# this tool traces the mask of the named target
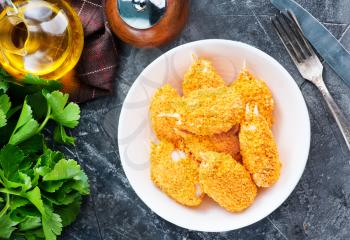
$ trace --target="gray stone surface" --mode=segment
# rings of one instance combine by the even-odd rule
[[[172,43],[159,49],[138,49],[119,43],[120,62],[114,96],[105,97],[82,105],[82,117],[80,126],[72,132],[79,139],[75,147],[61,147],[67,155],[79,160],[88,174],[91,182],[91,196],[85,199],[79,219],[64,231],[62,239],[153,239],[325,239],[350,239],[350,158],[349,153],[334,120],[328,112],[320,94],[315,87],[303,80],[298,73],[272,28],[269,19],[276,11],[268,0],[192,0],[190,17],[188,25],[179,38]],[[304,173],[298,185],[286,202],[269,216],[257,223],[239,230],[222,233],[206,233],[184,230],[160,218],[144,205],[131,188],[121,166],[118,152],[117,139],[118,118],[122,103],[131,85],[141,71],[153,60],[167,50],[184,43],[207,38],[219,38],[236,40],[248,43],[266,52],[278,60],[293,76],[301,88],[309,109],[312,128],[312,138],[310,156]],[[350,0],[298,0],[301,4],[323,22],[338,39],[350,50]],[[350,88],[345,85],[329,67],[325,66],[325,80],[336,101],[337,101],[350,120]]]

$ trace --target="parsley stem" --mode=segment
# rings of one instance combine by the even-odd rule
[[[10,194],[7,193],[6,196],[6,204],[2,210],[0,212],[0,218],[4,215],[10,206]]]
[[[7,114],[7,119],[11,118],[12,115],[22,108],[22,106],[20,105],[18,106],[17,106],[9,110]]]
[[[5,188],[0,188],[0,192],[3,193],[10,194],[18,196],[22,196],[20,192],[15,191]]]
[[[40,133],[43,128],[44,128],[48,121],[51,117],[51,107],[48,103],[47,107],[48,107],[46,116],[44,120],[39,127],[37,131],[37,133]]]

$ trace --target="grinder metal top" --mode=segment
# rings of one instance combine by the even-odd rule
[[[167,0],[118,0],[118,9],[120,16],[123,20],[126,23],[130,26],[136,29],[146,29],[150,28],[160,21],[160,20],[164,15],[166,11],[167,5]]]

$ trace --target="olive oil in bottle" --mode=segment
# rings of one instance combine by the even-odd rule
[[[78,16],[67,2],[60,0],[27,0],[23,1],[16,1],[17,14],[7,14],[7,7],[0,15],[0,63],[2,67],[14,76],[19,78],[26,74],[33,74],[48,79],[58,79],[74,68],[80,57],[83,47],[83,39],[84,39],[82,26]]]

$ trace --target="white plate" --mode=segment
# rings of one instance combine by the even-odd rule
[[[118,136],[119,151],[122,164],[126,175],[131,185],[137,194],[151,210],[168,221],[181,227],[193,230],[215,232],[232,230],[247,226],[256,222],[267,216],[282,204],[292,192],[301,177],[307,161],[310,141],[310,122],[306,105],[298,86],[288,72],[274,59],[258,49],[243,43],[226,40],[203,40],[182,45],[167,52],[151,63],[139,76],[131,88],[124,102],[119,121]],[[168,82],[180,90],[182,78],[186,70],[192,62],[192,54],[212,60],[214,65],[227,82],[232,82],[244,63],[258,78],[262,79],[267,83],[273,94],[276,103],[275,120],[273,131],[279,150],[281,160],[283,165],[280,179],[273,187],[260,191],[253,205],[241,213],[231,213],[220,207],[207,197],[198,208],[190,208],[182,206],[171,199],[157,188],[150,179],[150,169],[149,158],[151,141],[156,139],[152,131],[149,118],[149,103],[156,89]]]

